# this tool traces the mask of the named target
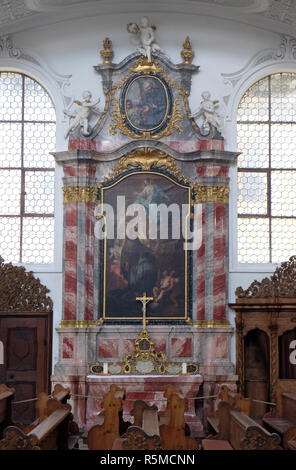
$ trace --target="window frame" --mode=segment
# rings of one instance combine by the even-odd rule
[[[0,74],[6,73],[9,74],[16,74],[21,76],[22,82],[21,119],[0,120],[0,123],[21,124],[21,143],[20,158],[21,162],[20,166],[2,166],[0,170],[15,170],[20,171],[21,175],[20,210],[20,214],[1,214],[0,218],[14,218],[20,220],[20,226],[19,257],[19,261],[11,261],[15,266],[24,266],[29,268],[33,271],[46,272],[55,270],[60,271],[56,266],[56,228],[55,199],[54,202],[54,210],[52,213],[26,212],[25,207],[26,186],[25,179],[26,173],[33,172],[54,172],[54,188],[56,185],[56,166],[54,161],[52,167],[29,167],[24,165],[24,130],[25,124],[55,124],[55,134],[57,130],[57,109],[52,95],[39,79],[23,70],[18,70],[7,67],[0,67]],[[23,256],[23,231],[24,219],[29,217],[52,218],[54,223],[53,238],[53,251],[52,262],[48,263],[25,262],[22,260]],[[55,112],[55,121],[49,120],[25,119],[25,77],[33,81],[42,88],[51,101]],[[55,135],[55,147],[56,147],[57,135]],[[54,200],[56,193],[54,189]],[[1,255],[5,257],[5,253]]]
[[[268,273],[274,271],[275,267],[279,266],[281,262],[272,262],[272,221],[275,219],[289,219],[296,220],[296,216],[272,215],[272,188],[271,181],[273,173],[282,171],[286,172],[290,171],[296,173],[296,168],[286,168],[278,167],[272,168],[272,138],[272,125],[290,124],[296,125],[296,121],[272,120],[272,92],[271,77],[275,75],[284,74],[294,74],[296,79],[296,69],[283,69],[281,70],[268,70],[264,75],[260,74],[247,85],[241,93],[237,101],[235,117],[236,127],[235,141],[237,147],[238,139],[238,124],[263,124],[268,126],[268,167],[240,167],[237,165],[231,176],[231,190],[236,197],[233,200],[233,207],[235,207],[235,215],[232,211],[230,218],[235,221],[236,230],[232,237],[232,243],[229,245],[235,247],[235,254],[230,253],[230,272],[264,272]],[[268,219],[269,231],[269,262],[255,263],[240,262],[238,259],[238,239],[239,235],[238,228],[238,220],[243,218],[264,219]],[[266,214],[257,214],[251,213],[239,214],[238,207],[238,198],[239,194],[238,181],[239,173],[249,173],[266,174],[267,182],[267,191],[266,189],[267,201]],[[244,121],[238,119],[238,112],[241,101],[250,88],[251,88],[263,79],[268,79],[268,120],[248,120]]]

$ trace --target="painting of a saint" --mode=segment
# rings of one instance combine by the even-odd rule
[[[169,101],[168,93],[166,87],[162,81],[155,77],[138,76],[130,82],[124,95],[125,103],[125,113],[129,123],[133,128],[144,131],[150,131],[159,127],[163,123],[166,118],[168,113]]]
[[[146,236],[141,237],[137,234],[132,240],[128,237],[123,239],[105,240],[106,245],[105,274],[105,284],[103,304],[103,315],[105,319],[134,318],[139,318],[141,309],[135,299],[144,292],[155,299],[149,304],[147,317],[154,318],[187,319],[187,295],[188,283],[187,262],[186,258],[188,254],[184,248],[184,239],[181,232],[180,240],[172,237],[172,229],[168,229],[168,236],[165,240],[159,237],[159,230],[155,239],[149,239],[149,208],[150,204],[162,204],[169,205],[175,202],[181,208],[182,204],[188,204],[189,188],[179,186],[171,179],[156,173],[138,172],[124,178],[115,185],[104,188],[104,202],[110,204],[116,209],[116,196],[125,196],[126,207],[131,204],[140,204],[147,218],[146,229]],[[168,226],[173,221],[168,213]],[[130,222],[131,217],[126,216],[125,224]],[[156,220],[160,222],[159,213],[157,213]]]

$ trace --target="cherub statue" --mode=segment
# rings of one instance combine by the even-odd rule
[[[89,130],[89,120],[91,113],[100,114],[100,111],[94,107],[100,102],[100,99],[92,103],[91,100],[92,95],[91,92],[86,90],[82,94],[82,102],[75,100],[74,103],[81,107],[78,111],[70,112],[68,110],[64,110],[64,114],[68,116],[73,119],[65,135],[65,140],[69,136],[70,132],[79,126],[83,128],[82,132],[84,136],[89,136],[91,132]]]
[[[161,51],[161,49],[155,41],[154,32],[157,28],[154,26],[150,26],[148,18],[144,16],[140,20],[140,26],[135,23],[129,23],[127,26],[127,31],[132,34],[139,34],[139,42],[137,46],[137,50],[143,55],[147,57],[149,63],[151,63],[151,53],[157,50]]]
[[[203,123],[201,127],[204,133],[208,133],[210,130],[210,125],[217,129],[220,133],[222,130],[222,120],[218,113],[217,113],[215,108],[218,106],[219,101],[213,101],[210,99],[212,94],[208,91],[204,91],[201,96],[202,96],[202,100],[199,107],[196,112],[190,116],[194,119],[200,116],[203,118]]]

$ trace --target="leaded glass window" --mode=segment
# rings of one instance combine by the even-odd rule
[[[53,263],[54,249],[54,157],[49,153],[55,150],[56,115],[52,101],[45,89],[37,82],[24,74],[12,72],[0,72],[0,221],[0,254],[6,262],[39,263]]]
[[[286,260],[296,252],[296,113],[296,73],[277,73],[261,79],[248,89],[241,100],[238,110],[238,148],[241,153],[238,159],[238,262],[243,263],[278,263]]]

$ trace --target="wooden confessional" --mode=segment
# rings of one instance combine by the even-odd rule
[[[4,364],[0,364],[0,382],[15,389],[15,396],[14,401],[21,401],[37,397],[38,393],[46,391],[50,392],[50,380],[52,329],[52,301],[47,295],[48,289],[41,284],[39,280],[35,278],[31,272],[26,272],[24,267],[16,267],[9,263],[5,264],[0,257],[0,340],[4,346]],[[12,421],[27,424],[35,420],[35,401],[30,401],[18,404],[12,407]]]
[[[270,278],[265,278],[260,282],[254,281],[246,291],[239,287],[236,291],[236,303],[229,305],[236,311],[236,365],[239,378],[239,389],[246,396],[257,401],[275,401],[277,390],[296,393],[296,364],[292,363],[290,359],[292,351],[291,344],[296,338],[296,255],[280,266]],[[267,411],[267,407],[262,403],[252,402],[251,416],[260,417]]]

